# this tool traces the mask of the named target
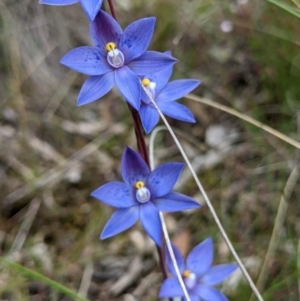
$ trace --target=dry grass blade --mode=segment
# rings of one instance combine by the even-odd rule
[[[93,264],[91,263],[87,263],[85,267],[80,286],[78,293],[78,295],[83,296],[81,297],[86,297],[88,292],[88,290],[90,286],[91,281],[93,272]]]
[[[16,171],[17,173],[21,175],[24,180],[28,181],[32,181],[35,177],[33,172],[29,167],[25,165],[16,158],[15,157],[8,154],[6,158],[7,161],[10,167]]]
[[[297,248],[298,250],[297,265],[298,270],[300,270],[300,239],[298,239],[298,244]],[[298,293],[300,297],[300,281],[298,278]]]
[[[29,145],[43,158],[46,160],[51,160],[57,163],[60,163],[64,161],[64,156],[59,153],[51,144],[46,141],[39,138],[33,135],[31,135],[26,137]]]
[[[78,74],[72,72],[68,72],[70,73],[67,73],[66,78],[62,81],[60,85],[57,89],[56,92],[52,98],[49,102],[46,108],[43,113],[43,118],[48,121],[52,118],[55,113],[57,109],[60,105],[63,99],[65,98],[78,76]]]
[[[209,99],[199,97],[195,95],[191,94],[187,95],[185,98],[213,107],[220,110],[237,117],[261,129],[293,146],[299,149],[300,149],[300,142],[297,141],[266,125],[245,114],[241,113],[234,109],[233,109]]]
[[[40,207],[41,201],[37,199],[33,199],[25,215],[24,219],[22,223],[19,231],[17,235],[11,248],[11,253],[17,252],[21,250],[23,246],[29,231],[37,213]]]
[[[125,274],[115,283],[114,283],[110,289],[111,294],[115,296],[119,295],[121,293],[133,283],[141,276],[143,265],[142,259],[138,256],[132,260],[132,261],[129,268]]]
[[[276,250],[279,242],[281,232],[288,208],[289,200],[300,175],[300,165],[297,165],[293,170],[290,175],[286,183],[283,193],[281,197],[280,202],[274,224],[274,226],[271,238],[265,258],[258,280],[256,286],[257,284],[258,289],[263,289],[268,275],[268,271],[270,267],[273,264]]]
[[[116,124],[105,132],[101,134],[101,137],[95,139],[91,142],[76,152],[70,157],[64,160],[54,168],[48,171],[38,178],[18,189],[13,192],[5,197],[4,196],[3,203],[6,205],[11,205],[20,199],[30,194],[34,189],[38,189],[47,185],[56,183],[60,181],[66,171],[81,161],[92,153],[96,151],[102,145],[109,140],[114,138],[114,136],[123,132],[123,127],[120,123]]]
[[[148,288],[154,287],[152,286],[155,285],[160,282],[161,276],[159,273],[153,272],[143,277],[138,287],[134,289],[133,293],[131,294],[140,298],[140,297],[144,295]]]

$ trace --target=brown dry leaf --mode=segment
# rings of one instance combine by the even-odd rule
[[[177,233],[173,236],[172,242],[177,246],[184,257],[186,257],[188,253],[190,250],[190,246],[191,234],[189,229],[183,229],[183,230]]]

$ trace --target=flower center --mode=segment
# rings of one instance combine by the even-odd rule
[[[107,60],[109,64],[113,67],[118,68],[124,65],[124,56],[122,52],[118,49],[117,48],[115,43],[111,42],[110,42],[105,45],[105,48],[107,52]]]
[[[135,188],[137,189],[136,192],[136,196],[137,200],[141,203],[145,203],[149,201],[151,196],[150,192],[146,186],[145,188],[145,183],[142,181],[138,181],[137,183],[136,181]]]
[[[155,92],[156,84],[155,82],[151,82],[148,78],[144,78],[141,82],[142,82],[142,84],[146,91],[150,94],[154,101],[155,96]]]
[[[190,289],[191,289],[195,286],[196,282],[196,275],[190,271],[189,270],[185,270],[182,275],[183,278],[187,288]]]

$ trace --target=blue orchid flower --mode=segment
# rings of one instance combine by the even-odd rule
[[[101,7],[103,0],[40,0],[39,3],[42,4],[52,5],[61,6],[69,5],[74,4],[78,2],[80,2],[84,10],[88,16],[91,22],[92,21],[95,19],[95,18]]]
[[[235,264],[224,264],[212,266],[213,258],[213,242],[211,238],[210,237],[192,249],[185,262],[179,250],[174,245],[173,248],[174,254],[180,271],[190,297],[191,301],[197,301],[201,300],[208,301],[228,301],[228,299],[219,291],[212,286],[216,285],[220,283],[239,267]],[[172,262],[169,255],[167,257],[167,264],[172,277],[165,279],[160,290],[159,298],[164,298],[183,297],[184,295],[183,291],[180,285]]]
[[[142,225],[147,233],[155,242],[159,247],[162,242],[162,229],[158,211],[169,212],[176,212],[201,206],[195,200],[182,194],[171,191],[179,176],[184,166],[184,163],[166,163],[159,166],[151,172],[145,162],[139,154],[131,148],[127,147],[122,158],[122,177],[125,182],[111,182],[104,185],[92,192],[92,196],[111,206],[118,208],[113,214],[106,224],[99,238],[104,239],[113,236],[128,229],[140,219]]]
[[[86,46],[73,49],[62,58],[61,63],[76,71],[92,76],[85,81],[78,98],[78,106],[89,103],[98,99],[110,91],[115,83],[121,94],[135,109],[139,110],[141,99],[141,84],[138,75],[143,75],[146,70],[152,73],[157,72],[174,64],[177,60],[168,55],[152,51],[146,51],[152,37],[156,18],[153,17],[141,19],[130,24],[123,32],[119,24],[107,13],[100,11],[90,26],[91,36],[95,45],[94,47]]]
[[[168,82],[173,71],[173,65],[161,71],[153,74],[144,75],[141,79],[142,84],[147,91],[156,103],[159,108],[165,115],[178,120],[194,123],[195,119],[191,111],[183,105],[176,102],[175,100],[181,98],[196,88],[201,82],[198,80],[190,80],[184,79]],[[153,129],[158,122],[160,118],[159,114],[153,105],[146,93],[142,90],[142,101],[139,113],[145,132],[148,133]],[[170,51],[164,53],[170,55],[172,55]]]

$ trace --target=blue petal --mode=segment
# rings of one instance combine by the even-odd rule
[[[92,196],[109,205],[113,206],[117,208],[125,208],[130,207],[136,205],[138,205],[132,195],[132,190],[125,184],[121,182],[110,182],[100,187],[91,193],[91,197]]]
[[[168,212],[176,212],[180,211],[194,208],[201,207],[201,205],[193,199],[189,197],[179,193],[175,192],[171,192],[159,198],[157,198],[152,202],[155,204],[159,211]]]
[[[141,181],[146,182],[146,180],[150,172],[149,168],[141,156],[135,151],[131,148],[127,147],[123,154],[121,171],[122,169],[122,175],[124,182],[131,186],[134,186],[136,182]]]
[[[132,71],[138,75],[142,75],[155,73],[160,71],[172,65],[178,61],[174,58],[168,55],[161,53],[153,51],[146,51],[146,52],[136,59],[132,61],[128,64]]]
[[[184,296],[183,291],[177,278],[168,278],[166,279],[165,279],[160,289],[159,296],[159,298],[167,298],[180,297]]]
[[[89,17],[90,21],[92,21],[94,20],[96,16],[99,11],[102,4],[102,0],[81,0],[81,4],[84,10]]]
[[[111,217],[106,224],[102,232],[100,237],[101,239],[105,239],[120,233],[126,230],[136,223],[139,217],[139,206],[131,206],[133,207],[119,209],[113,213]]]
[[[199,297],[205,301],[228,301],[227,297],[225,297],[222,293],[215,289],[215,288],[200,284],[197,284],[193,289],[194,292],[197,293]]]
[[[121,38],[120,45],[120,49],[123,53],[125,58],[125,62],[126,64],[143,54],[147,49],[150,43],[153,34],[156,18],[154,17],[147,18],[141,19],[132,23],[125,29]]]
[[[151,101],[144,89],[142,87],[141,91],[141,95],[142,103],[146,104],[147,105],[151,104]],[[142,80],[146,77],[143,77],[139,76],[139,79]]]
[[[139,113],[144,129],[147,134],[152,131],[152,130],[158,122],[160,117],[156,109],[151,105],[150,104],[148,105],[142,103],[140,108]]]
[[[185,264],[184,259],[178,248],[173,244],[172,245],[172,246],[174,254],[179,270],[181,274],[184,272],[185,268]],[[167,265],[170,272],[174,277],[177,277],[176,274],[173,263],[170,256],[170,254],[166,249],[166,255]]]
[[[108,63],[105,57],[101,54],[97,48],[88,46],[83,46],[74,49],[69,52],[61,59],[60,63],[76,71],[89,75],[101,75],[106,73],[112,70],[112,67]]]
[[[121,94],[126,100],[128,102],[137,110],[139,110],[140,106],[141,98],[141,87],[140,82],[138,78],[127,66],[124,66],[120,68],[115,70],[115,82]]]
[[[187,80],[183,79],[181,80],[177,80],[169,82],[159,94],[156,98],[157,101],[163,100],[166,101],[171,101],[176,100],[183,97],[189,93],[197,87],[201,82],[197,80]]]
[[[99,47],[100,51],[102,51],[102,53],[106,55],[105,45],[110,42],[114,42],[115,43],[117,47],[119,47],[120,37],[122,33],[122,30],[119,24],[115,21],[113,17],[112,17],[104,11],[100,10],[93,22],[90,23],[90,31],[91,37],[95,46]]]
[[[40,4],[55,5],[60,6],[69,5],[79,2],[79,0],[40,0],[39,2]]]
[[[147,233],[155,242],[158,246],[161,246],[162,242],[162,228],[158,210],[152,202],[147,202],[147,203],[140,205],[140,220],[144,228]]]
[[[206,285],[216,285],[220,283],[238,268],[238,265],[234,264],[221,264],[223,265],[218,265],[210,268],[201,278],[201,283],[202,283]]]
[[[155,198],[163,196],[170,192],[175,184],[185,164],[181,163],[173,162],[175,163],[166,163],[159,166],[153,170],[149,177],[147,182],[147,186],[151,193],[152,198]]]
[[[110,91],[112,88],[114,84],[114,77],[113,72],[108,72],[108,73],[98,76],[92,76],[86,80],[82,87],[78,97],[77,105],[80,106],[94,101],[100,98]]]
[[[189,291],[189,295],[190,301],[201,301],[198,296],[199,295],[194,294],[190,292]],[[184,301],[187,301],[186,297],[185,299],[184,297]]]
[[[156,83],[155,89],[155,93],[154,98],[156,98],[156,97],[165,86],[170,78],[173,71],[173,65],[172,65],[158,72],[151,74],[144,74],[141,78],[141,80],[145,78],[147,78],[152,82]],[[142,99],[146,104],[150,104],[152,102],[151,101],[148,96],[145,92],[143,88],[142,91]],[[163,53],[170,56],[171,56],[171,51],[167,51]]]
[[[206,272],[207,272],[211,265],[212,265],[213,257],[213,242],[211,238],[209,238],[199,244],[194,248],[192,250],[189,254],[186,260],[186,268],[197,275],[197,277],[201,276]]]
[[[166,50],[168,51],[162,52],[167,55],[172,56],[172,52],[170,50]]]
[[[157,100],[157,104],[161,111],[166,115],[172,118],[183,121],[188,122],[194,123],[195,119],[193,114],[188,108],[183,105],[173,101],[169,102],[170,101],[162,101],[158,102]]]
[[[159,93],[165,86],[169,80],[172,74],[173,70],[173,65],[171,66],[166,68],[158,72],[151,74],[143,74],[145,75],[141,78],[148,78],[151,82],[155,82],[156,84],[155,91],[155,95],[158,95]],[[163,53],[170,56],[172,55],[171,51],[167,51]]]
[[[144,77],[148,77],[151,82],[155,82],[156,84],[155,91],[155,95],[158,96],[162,89],[165,87],[171,76],[173,71],[173,65],[172,65],[160,71],[149,75],[145,75]]]

